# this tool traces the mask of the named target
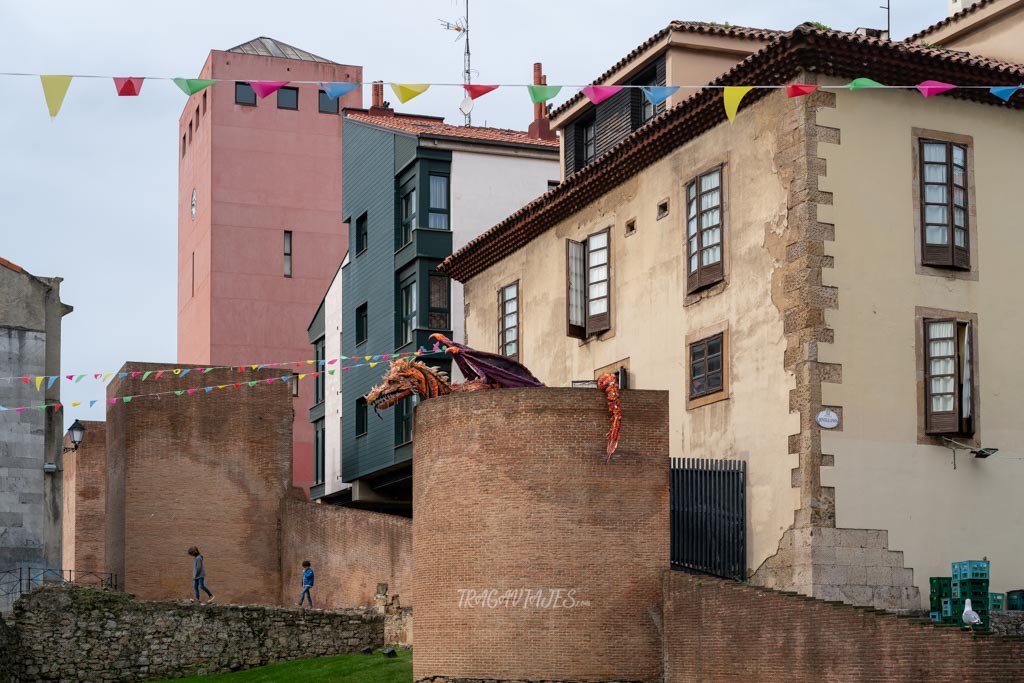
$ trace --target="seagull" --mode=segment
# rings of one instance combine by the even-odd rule
[[[965,608],[962,615],[962,621],[973,629],[973,627],[982,623],[981,619],[977,612],[973,611],[972,604],[970,599],[965,599]]]

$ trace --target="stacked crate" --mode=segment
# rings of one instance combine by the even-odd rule
[[[981,618],[982,622],[980,626],[981,630],[988,630],[990,625],[990,613],[991,605],[989,596],[990,576],[990,562],[985,560],[967,560],[952,563],[951,594],[951,612],[955,623],[962,625],[962,616],[965,606],[965,600],[970,599],[972,604],[972,608]]]
[[[1024,590],[1014,590],[1007,593],[1007,610],[1024,610]]]
[[[929,599],[930,603],[930,617],[933,622],[950,623],[948,620],[951,608],[952,592],[951,577],[930,577],[929,581],[930,587]]]

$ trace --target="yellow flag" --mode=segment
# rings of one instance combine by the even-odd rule
[[[40,390],[42,381],[43,381],[44,377],[42,376],[37,376],[35,379],[35,386],[38,392]]]
[[[228,386],[226,385],[218,385],[218,389],[224,389]]]
[[[108,373],[104,375],[101,381],[104,382],[106,382],[112,375],[112,373]]]
[[[378,363],[374,362],[370,362],[369,365],[369,367],[373,368]]]
[[[298,376],[298,377],[300,380],[305,378],[306,374],[302,373],[301,372]]]
[[[64,75],[41,75],[40,77],[46,101],[51,118],[55,118],[60,110],[72,78],[72,76]]]
[[[726,114],[730,122],[734,122],[742,98],[753,88],[748,86],[741,87],[735,86],[731,87],[725,87],[723,97]]]
[[[72,402],[72,407],[77,407],[82,403],[75,401],[77,402]]]
[[[401,84],[393,83],[390,85],[402,104],[416,97],[426,91],[431,86],[428,84]]]

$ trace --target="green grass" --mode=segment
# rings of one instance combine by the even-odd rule
[[[397,649],[398,658],[385,658],[378,652],[373,655],[351,654],[331,657],[285,662],[233,673],[197,677],[173,679],[176,683],[194,682],[199,683],[270,683],[345,681],[351,683],[408,683],[412,682],[412,654],[410,650]]]

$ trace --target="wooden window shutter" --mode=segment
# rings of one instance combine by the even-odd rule
[[[565,176],[571,175],[576,170],[577,148],[578,143],[577,136],[577,127],[575,123],[570,123],[565,126],[562,136],[564,155]]]
[[[567,336],[582,339],[587,337],[586,322],[586,254],[585,243],[567,240],[566,245],[566,306]]]
[[[687,277],[686,282],[688,295],[700,288],[700,273],[699,260],[700,256],[699,239],[697,224],[697,218],[696,179],[687,185],[686,190],[685,219],[686,230],[684,238],[686,242],[685,257],[684,261]]]
[[[925,319],[923,329],[926,432],[930,434],[945,434],[958,433],[960,426],[960,412],[959,408],[961,400],[959,369],[961,365],[958,349],[958,328],[956,319]]]
[[[610,306],[611,283],[610,244],[610,231],[606,230],[590,235],[586,243],[586,333],[587,337],[607,331],[611,327]]]

